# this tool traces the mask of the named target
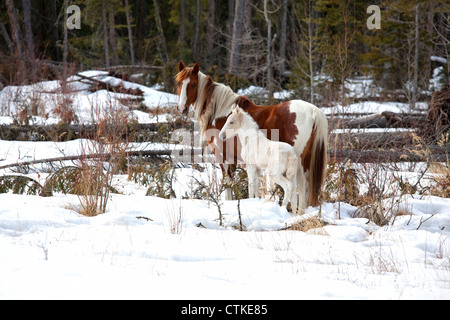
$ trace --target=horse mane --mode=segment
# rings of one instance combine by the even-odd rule
[[[195,114],[196,118],[200,120],[201,126],[201,136],[203,140],[208,124],[214,124],[215,120],[218,118],[227,116],[231,111],[231,105],[236,102],[238,95],[234,93],[230,87],[213,81],[211,77],[207,76],[201,72],[198,73],[198,94],[197,99],[194,105]]]

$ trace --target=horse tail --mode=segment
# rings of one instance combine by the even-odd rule
[[[327,166],[328,123],[324,114],[320,109],[316,108],[313,112],[313,127],[312,131],[313,139],[311,150],[311,160],[309,165],[308,186],[308,197],[307,201],[309,206],[315,206],[319,205],[319,197],[321,194],[326,172]]]

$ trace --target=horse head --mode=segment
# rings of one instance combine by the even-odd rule
[[[228,117],[224,125],[219,133],[219,137],[221,140],[225,140],[231,138],[237,134],[237,130],[240,129],[243,123],[243,117],[244,115],[242,109],[235,104],[232,107],[232,111],[230,115]]]
[[[176,80],[178,88],[178,98],[179,96],[178,105],[178,111],[183,114],[188,113],[190,106],[196,102],[198,94],[198,85],[199,79],[198,75],[199,71],[199,65],[198,61],[192,68],[185,67],[184,63],[180,60],[178,64],[178,68],[179,72],[176,77]]]

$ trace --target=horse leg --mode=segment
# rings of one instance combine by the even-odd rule
[[[258,197],[259,193],[255,192],[260,189],[255,189],[258,187],[257,182],[257,169],[256,167],[251,165],[247,165],[248,185],[248,194],[249,198],[253,198]]]
[[[281,186],[284,192],[284,198],[282,204],[282,206],[286,206],[290,200],[292,192],[292,183],[286,178],[282,175],[278,175],[274,176],[271,176],[274,182]]]
[[[260,177],[264,176],[263,175],[263,171],[259,169],[257,169],[255,179],[254,178],[255,197],[259,198],[261,194],[261,182]]]
[[[222,173],[222,178],[224,182],[228,181],[232,179],[235,172],[235,165],[227,163],[225,160],[226,156],[226,151],[223,146],[219,145],[215,143],[210,143],[210,147],[213,151],[216,161],[219,165],[221,169]],[[227,187],[224,191],[225,196],[225,200],[232,200],[232,192],[231,188]]]
[[[222,172],[222,178],[225,182],[226,179],[231,179],[230,171],[229,166],[228,164],[219,164],[220,167]],[[232,200],[232,193],[231,189],[227,187],[224,191],[225,195],[225,200]]]
[[[292,188],[290,200],[292,209],[292,213],[295,214],[297,213],[298,198],[297,197],[297,173],[295,170],[294,173],[292,177],[287,177],[291,183],[292,184]]]

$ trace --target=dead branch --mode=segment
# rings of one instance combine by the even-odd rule
[[[142,90],[138,88],[134,89],[128,88],[129,89],[124,88],[123,83],[124,82],[120,82],[120,84],[115,86],[113,86],[110,84],[101,80],[97,79],[93,77],[89,77],[82,75],[78,73],[76,76],[88,81],[92,84],[92,86],[89,90],[93,92],[100,90],[107,90],[112,92],[125,94],[139,96],[143,96],[143,92]]]
[[[90,159],[103,159],[108,160],[112,155],[108,153],[93,153],[95,154],[80,155],[70,156],[56,157],[36,160],[19,162],[6,165],[0,166],[0,169],[5,169],[13,167],[34,165],[36,164],[56,162],[69,161],[83,160]],[[166,149],[161,150],[154,150],[132,151],[126,152],[127,156],[151,156],[155,157],[164,156],[170,156],[173,150]]]

